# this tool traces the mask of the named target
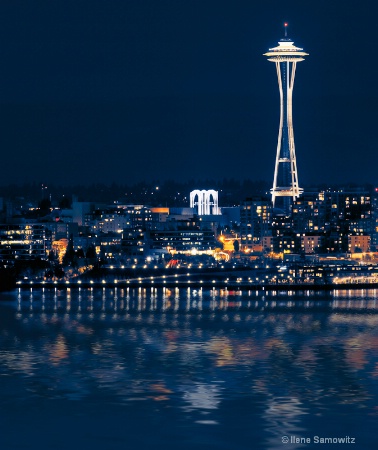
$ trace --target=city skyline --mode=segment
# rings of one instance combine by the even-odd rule
[[[297,160],[301,186],[316,183],[375,183],[375,167],[377,160],[375,145],[376,63],[371,58],[375,45],[375,6],[366,1],[341,7],[322,1],[312,6],[293,1],[253,5],[243,0],[231,6],[226,2],[154,2],[147,0],[133,4],[117,1],[105,6],[103,2],[56,2],[52,5],[0,4],[2,69],[0,75],[0,114],[2,122],[0,145],[3,156],[1,185],[38,181],[71,185],[81,183],[133,183],[153,178],[159,180],[191,178],[220,180],[224,178],[270,180],[274,162],[278,119],[275,75],[261,56],[265,48],[272,47],[283,34],[283,22],[289,22],[289,34],[299,47],[304,47],[312,56],[301,69],[294,98],[295,140],[300,151]],[[348,60],[358,54],[358,63],[350,64]]]

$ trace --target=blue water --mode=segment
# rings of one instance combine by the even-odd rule
[[[227,293],[222,291],[169,290],[84,289],[78,290],[29,290],[0,294],[0,450],[45,450],[224,449],[236,450],[253,449],[344,448],[346,444],[315,443],[316,437],[354,439],[353,449],[378,449],[378,304],[376,291],[338,292],[334,294]],[[287,436],[290,444],[283,444],[282,437]]]

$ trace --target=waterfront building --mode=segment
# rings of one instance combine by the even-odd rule
[[[303,191],[299,186],[295,148],[292,112],[292,100],[296,67],[297,63],[303,61],[308,54],[303,51],[303,49],[295,46],[293,41],[287,37],[287,25],[285,22],[285,37],[278,42],[278,46],[271,48],[263,55],[268,57],[268,60],[275,63],[278,78],[280,97],[280,119],[273,185],[271,190],[273,206],[283,210],[287,214],[291,213],[290,212],[292,202],[296,200]]]

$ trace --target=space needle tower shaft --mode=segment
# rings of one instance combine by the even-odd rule
[[[285,37],[278,42],[278,46],[270,49],[263,55],[268,57],[268,61],[274,62],[276,66],[280,96],[280,119],[273,185],[271,191],[273,207],[276,206],[288,213],[290,212],[291,204],[303,191],[299,186],[295,149],[292,113],[292,100],[296,67],[297,63],[304,60],[304,57],[308,55],[302,48],[296,47],[291,39],[287,39],[287,25],[285,22]],[[276,205],[276,197],[282,198],[281,203]]]

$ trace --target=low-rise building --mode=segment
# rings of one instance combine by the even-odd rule
[[[348,238],[348,251],[351,253],[362,252],[360,253],[369,252],[370,250],[370,243],[371,239],[370,236],[364,235],[349,235]]]

